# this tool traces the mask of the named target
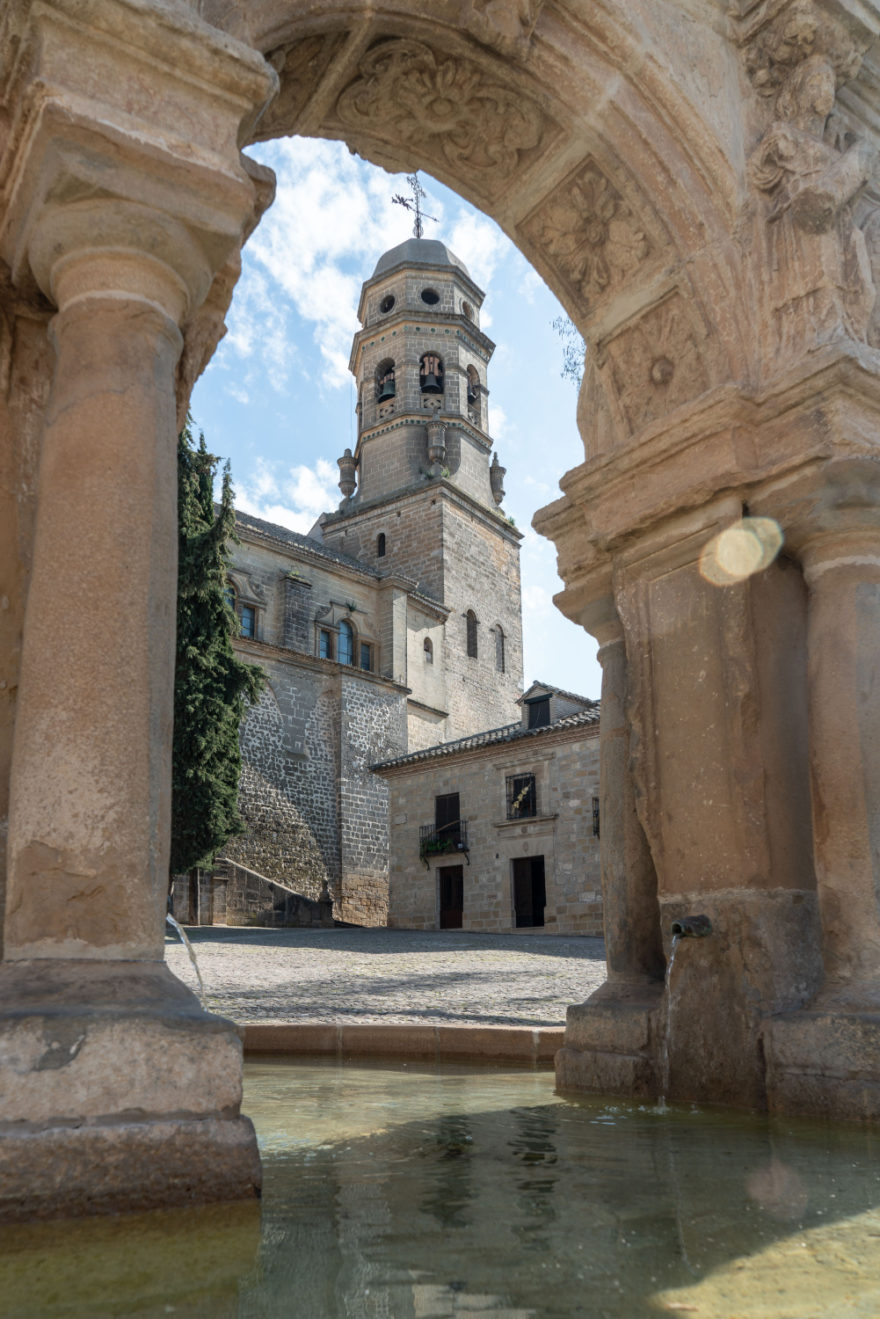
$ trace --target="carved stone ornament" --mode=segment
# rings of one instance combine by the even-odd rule
[[[588,159],[559,186],[523,226],[526,236],[541,249],[542,253],[573,294],[586,304],[615,291],[650,256],[652,244],[633,210],[592,159]]]
[[[359,63],[359,76],[340,96],[336,111],[343,126],[366,131],[419,151],[421,160],[442,159],[456,175],[478,171],[485,177],[489,192],[495,194],[540,147],[544,134],[544,116],[536,103],[492,80],[478,64],[465,59],[441,55],[418,41],[391,39],[374,46]]]
[[[864,145],[847,142],[842,150],[824,137],[840,83],[858,73],[862,53],[840,23],[821,14],[813,0],[794,0],[776,19],[758,32],[747,53],[748,72],[760,95],[774,98],[774,121],[764,134],[748,164],[753,185],[774,199],[768,218],[772,223],[789,210],[796,225],[809,232],[826,232],[871,174],[871,154]]]
[[[791,76],[803,62],[819,54],[834,72],[836,85],[855,76],[858,71],[863,53],[841,23],[822,13],[814,0],[793,0],[774,19],[759,30],[748,45],[746,52],[746,66],[752,84],[761,96],[775,99],[774,114],[781,119],[795,119],[797,94]]]
[[[636,322],[623,329],[604,345],[603,352],[613,390],[630,430],[635,431],[668,413],[706,390],[710,384],[710,377],[701,346],[701,334],[684,297],[676,292],[645,312]]]
[[[269,61],[279,74],[280,82],[279,93],[262,118],[254,135],[254,140],[265,140],[296,131],[303,114],[345,40],[342,34],[323,34],[307,37],[291,46],[279,48],[268,56]]]
[[[462,0],[461,26],[472,33],[476,39],[508,56],[525,59],[529,53],[533,31],[544,0]]]

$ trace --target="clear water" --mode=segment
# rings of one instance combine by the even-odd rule
[[[880,1132],[671,1108],[663,1112],[617,1102],[560,1100],[549,1072],[396,1064],[289,1063],[253,1060],[246,1067],[246,1108],[255,1121],[264,1157],[265,1181],[263,1207],[236,1206],[4,1229],[0,1238],[0,1316],[213,1316],[373,1319],[522,1319],[529,1317],[695,1315],[719,1319],[880,1315]]]

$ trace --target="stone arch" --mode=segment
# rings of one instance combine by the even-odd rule
[[[256,127],[254,141],[289,133],[341,139],[365,158],[392,170],[423,168],[496,219],[555,292],[584,336],[596,365],[585,381],[580,423],[588,455],[628,445],[633,434],[701,395],[752,374],[747,348],[755,339],[741,304],[731,229],[740,200],[736,165],[719,124],[706,119],[692,70],[664,48],[665,68],[652,54],[653,37],[642,14],[619,2],[578,21],[551,3],[522,5],[517,19],[493,16],[476,3],[444,0],[423,16],[362,8],[337,2],[322,7],[320,24],[277,0],[249,6],[248,37],[280,73],[280,93]],[[721,80],[739,86],[738,53],[722,34],[705,31],[700,37]]]
[[[879,563],[878,365],[866,344],[875,340],[876,201],[866,185],[876,153],[878,60],[867,8],[810,0],[727,7],[635,0],[584,6],[553,0],[440,0],[420,12],[382,0],[189,0],[11,2],[0,11],[3,118],[0,365],[3,460],[0,523],[22,533],[2,542],[10,606],[0,634],[6,690],[16,703],[0,731],[0,785],[10,785],[4,994],[40,1032],[65,1000],[131,1036],[131,1014],[114,1018],[111,1003],[136,1004],[147,991],[131,969],[162,960],[173,651],[175,388],[181,406],[220,338],[243,243],[272,197],[271,173],[239,154],[249,141],[291,133],[334,138],[390,170],[425,169],[495,218],[560,298],[585,339],[590,360],[578,410],[586,457],[536,524],[558,545],[563,609],[601,640],[602,668],[603,869],[615,898],[607,936],[610,983],[600,1005],[573,1009],[559,1082],[657,1094],[665,932],[696,903],[725,934],[676,964],[681,1010],[698,1027],[685,1058],[670,1053],[668,1096],[874,1117],[880,1109],[876,1048],[853,1077],[840,1042],[880,993],[880,926],[873,871],[880,797],[873,704],[857,696],[880,687]],[[69,1142],[53,1164],[66,1213],[81,1204],[133,1209],[187,1197],[252,1194],[258,1180],[254,1137],[216,1081],[235,1072],[238,1040],[158,974],[148,994],[187,1059],[158,1098],[129,1090],[107,1124],[125,1115],[121,1182],[94,1152],[103,1120],[83,1125],[72,1086],[53,1090],[10,1200],[34,1204],[30,1171],[62,1128]],[[752,580],[712,588],[699,574],[700,548],[743,516],[744,505],[780,523],[802,575],[775,565]],[[162,1168],[145,1155],[164,1116],[187,1129]],[[112,1054],[88,1047],[79,1055],[95,1092],[103,1093]],[[54,997],[35,997],[31,960],[52,960]],[[618,1025],[639,1055],[605,1057]],[[693,768],[676,760],[687,720]],[[81,965],[100,961],[101,1000]],[[801,1011],[824,984],[822,1012]],[[83,564],[94,581],[83,606]],[[818,797],[810,818],[808,768]]]

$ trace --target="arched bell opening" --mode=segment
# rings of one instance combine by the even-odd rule
[[[445,372],[442,358],[438,354],[428,352],[421,357],[419,365],[419,380],[420,390],[423,395],[443,395],[445,387]]]

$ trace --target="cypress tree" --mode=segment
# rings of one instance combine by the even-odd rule
[[[189,417],[178,441],[179,554],[173,748],[171,873],[181,873],[209,860],[229,838],[245,829],[236,804],[240,771],[239,727],[248,703],[257,700],[265,680],[261,669],[237,660],[230,638],[239,625],[229,599],[227,572],[229,542],[236,539],[232,484],[228,461],[224,468],[220,506],[215,508],[213,493],[217,458],[207,452],[203,434],[195,447]]]

